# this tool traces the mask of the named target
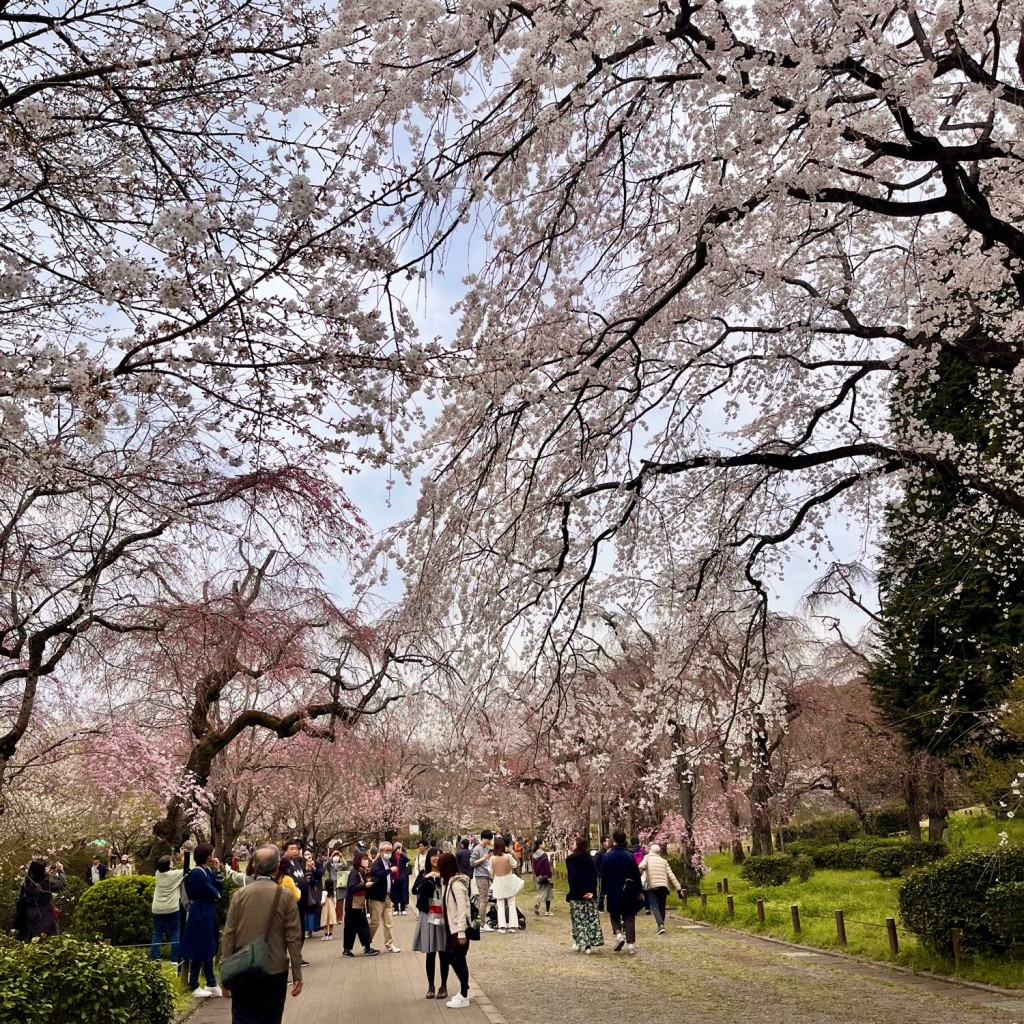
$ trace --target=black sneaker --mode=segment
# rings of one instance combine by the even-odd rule
[[[364,956],[376,956],[380,955],[380,950],[369,947],[364,950]]]
[[[350,950],[343,950],[341,956],[348,958],[353,958],[355,954]]]

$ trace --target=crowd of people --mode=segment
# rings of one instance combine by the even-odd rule
[[[424,955],[428,999],[442,999],[453,1009],[470,1006],[468,945],[484,931],[510,935],[525,928],[526,920],[518,905],[526,872],[535,877],[534,914],[552,916],[554,856],[540,839],[526,846],[521,838],[484,829],[477,837],[460,838],[448,845],[421,839],[411,858],[400,843],[382,842],[377,846],[359,842],[347,850],[336,844],[319,856],[297,839],[240,853],[246,862],[244,871],[237,856],[223,865],[208,842],[197,845],[186,865],[180,855],[160,857],[156,865],[150,957],[159,960],[163,944],[169,944],[172,961],[189,963],[188,986],[198,999],[233,994],[232,1024],[280,1024],[290,976],[293,996],[302,992],[303,943],[319,934],[321,941],[332,941],[340,927],[344,957],[398,954],[392,922],[411,908],[417,916],[411,950]],[[592,853],[586,836],[577,839],[565,860],[572,948],[586,954],[605,944],[600,914],[608,912],[615,950],[636,954],[636,918],[642,911],[653,915],[659,935],[664,933],[667,895],[681,886],[658,845],[644,849],[635,838],[630,846],[623,832],[614,832]],[[31,863],[19,897],[16,926],[22,939],[59,933],[52,898],[66,885],[63,865],[38,859]],[[226,881],[236,885],[223,934],[218,936],[217,906]],[[85,877],[93,885],[107,877],[107,868],[95,857]],[[131,873],[127,856],[115,865],[116,874]],[[213,962],[220,947],[222,982],[217,981]],[[449,993],[450,975],[458,982]],[[384,949],[373,945],[379,934]]]

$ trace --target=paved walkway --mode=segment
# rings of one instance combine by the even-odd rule
[[[354,959],[343,958],[340,928],[336,930],[337,938],[326,943],[319,938],[305,940],[304,953],[311,966],[303,970],[304,988],[299,997],[287,999],[284,1024],[337,1024],[341,1021],[353,1021],[359,1024],[505,1024],[474,983],[472,956],[479,944],[475,943],[470,958],[472,1007],[460,1010],[447,1008],[444,1001],[426,1000],[425,956],[411,950],[415,919],[411,910],[408,915],[394,918],[396,943],[403,952],[391,955],[383,951],[382,936],[379,932],[374,943],[382,951],[379,957],[364,958],[358,951]],[[190,1020],[190,1024],[229,1024],[231,1018],[230,999],[208,999]],[[457,991],[457,980],[453,973],[449,979],[450,993]]]
[[[411,952],[414,915],[394,919],[401,954],[343,960],[340,941],[306,940],[305,990],[299,998],[288,998],[285,1024],[332,1024],[349,1020],[362,1024],[505,1024],[505,1020],[520,1022],[586,1022],[590,1024],[642,1024],[679,1017],[689,1024],[763,1024],[767,1019],[797,1024],[1011,1024],[1024,1021],[1024,992],[1006,995],[972,989],[766,941],[755,936],[694,926],[673,915],[667,936],[655,936],[652,918],[638,918],[638,957],[613,952],[608,944],[589,957],[570,951],[567,906],[559,900],[553,918],[528,917],[527,932],[504,936],[488,934],[470,949],[472,1007],[453,1011],[440,1002],[425,1000],[424,956]],[[207,1000],[189,1024],[229,1024],[230,1001]],[[607,915],[601,919],[607,937]]]

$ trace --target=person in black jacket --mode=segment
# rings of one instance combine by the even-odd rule
[[[60,933],[53,904],[53,894],[63,889],[66,883],[63,867],[59,862],[50,869],[43,860],[32,860],[19,895],[15,910],[15,926],[18,938],[25,942],[44,935],[55,936]]]
[[[627,942],[629,955],[636,954],[635,935],[635,916],[643,906],[643,893],[638,865],[627,846],[624,832],[618,831],[613,834],[613,846],[605,854],[602,860],[600,877],[602,894],[605,900],[615,936],[614,950],[619,951]]]
[[[590,853],[586,838],[581,836],[576,839],[573,852],[566,858],[566,865],[569,888],[567,899],[569,903],[573,950],[590,954],[593,948],[604,944],[597,907],[598,889],[598,876],[596,864]]]
[[[417,928],[413,942],[413,950],[426,954],[426,972],[428,983],[427,999],[448,999],[447,984],[450,966],[447,948],[448,937],[445,928],[442,900],[444,887],[438,868],[441,851],[435,847],[426,852],[424,869],[417,875],[412,891],[418,913]],[[436,961],[439,955],[441,988],[435,993],[435,981]]]
[[[284,848],[281,864],[283,872],[291,877],[300,894],[300,898],[297,905],[300,917],[300,922],[305,922],[310,903],[309,885],[306,878],[305,865],[301,850],[301,841],[297,839],[291,839]],[[303,956],[302,967],[310,966]],[[302,938],[304,943],[306,935],[303,929]]]
[[[343,918],[343,957],[354,957],[352,950],[355,939],[360,938],[366,956],[377,956],[380,951],[372,948],[370,930],[366,910],[366,894],[369,881],[369,873],[366,868],[367,854],[363,851],[357,851],[354,856],[352,869],[348,877]]]
[[[393,857],[393,848],[390,842],[381,843],[378,857],[372,861],[370,869],[371,883],[367,890],[366,896],[369,909],[371,939],[375,937],[378,930],[383,926],[385,950],[392,953],[402,952],[394,943],[392,927],[392,905],[390,897],[392,887],[396,884],[398,876],[398,866]]]

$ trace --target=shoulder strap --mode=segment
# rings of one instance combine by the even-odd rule
[[[269,942],[270,934],[278,905],[279,899],[283,891],[281,886],[275,885],[275,893],[268,916],[264,936],[265,942]]]

